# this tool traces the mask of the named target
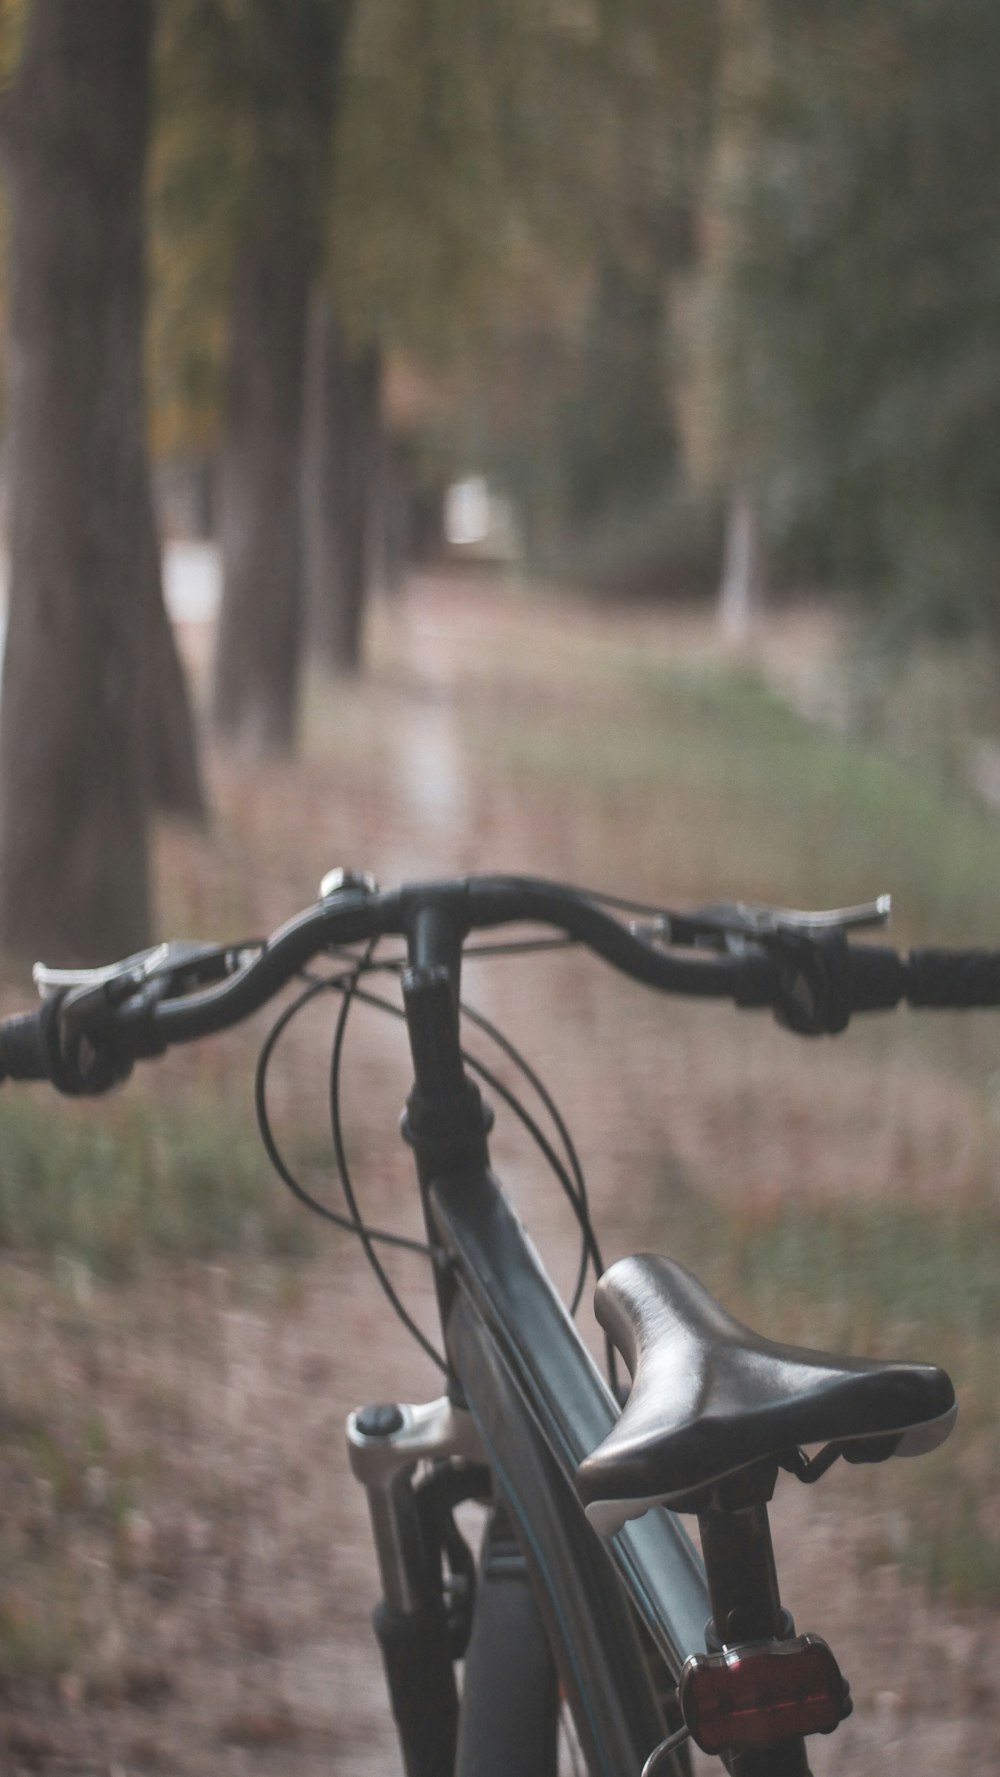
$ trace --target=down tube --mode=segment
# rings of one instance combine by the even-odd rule
[[[637,1777],[650,1751],[663,1736],[664,1729],[622,1585],[589,1529],[493,1340],[466,1296],[459,1296],[449,1323],[449,1341],[500,1492],[508,1509],[529,1568],[564,1693],[570,1706],[591,1777]]]
[[[659,1509],[630,1524],[610,1544],[602,1544],[588,1525],[571,1483],[578,1463],[602,1440],[618,1417],[618,1407],[559,1299],[535,1251],[492,1173],[469,1169],[436,1180],[430,1191],[431,1216],[452,1261],[457,1292],[447,1328],[453,1362],[468,1392],[470,1406],[497,1461],[516,1512],[522,1451],[545,1452],[538,1482],[557,1502],[555,1534],[562,1537],[573,1564],[587,1571],[588,1583],[616,1568],[644,1622],[675,1676],[689,1653],[702,1650],[710,1607],[700,1560],[678,1519]],[[586,1646],[595,1636],[594,1615],[568,1586],[568,1596],[557,1599],[574,1646]],[[598,1629],[594,1658],[607,1663],[607,1648]],[[524,1511],[544,1510],[535,1494],[522,1504]]]

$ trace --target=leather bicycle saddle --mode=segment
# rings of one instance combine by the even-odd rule
[[[595,1294],[596,1316],[622,1354],[633,1378],[628,1401],[612,1432],[577,1470],[577,1489],[595,1529],[608,1536],[656,1503],[694,1510],[712,1485],[756,1463],[780,1461],[809,1444],[857,1445],[855,1460],[877,1460],[890,1454],[916,1455],[939,1445],[949,1434],[957,1411],[952,1383],[944,1371],[929,1365],[873,1361],[773,1342],[743,1325],[716,1302],[683,1264],[647,1253],[619,1260],[602,1276]]]

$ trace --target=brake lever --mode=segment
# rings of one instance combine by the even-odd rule
[[[884,894],[870,902],[837,909],[808,911],[799,909],[777,908],[745,903],[726,904],[697,910],[692,918],[705,920],[716,929],[760,937],[781,933],[790,933],[807,937],[887,926],[891,915],[891,895]]]
[[[635,922],[629,927],[632,934],[650,942],[695,945],[708,943],[720,948],[741,948],[742,943],[790,936],[818,938],[888,925],[891,914],[891,895],[883,894],[870,902],[837,909],[811,911],[770,907],[742,902],[710,904],[686,914],[665,914],[653,922]]]
[[[54,968],[38,960],[32,967],[32,978],[39,995],[44,1001],[55,994],[78,989],[109,987],[119,981],[138,986],[160,967],[172,947],[165,942],[111,964],[92,968]]]
[[[63,998],[62,1015],[66,1021],[79,1027],[92,1023],[140,993],[152,991],[156,999],[175,998],[234,972],[259,950],[259,945],[227,946],[191,940],[170,940],[104,967],[56,969],[37,962],[32,969],[33,980],[43,1001],[59,994]]]

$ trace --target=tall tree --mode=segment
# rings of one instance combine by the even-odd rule
[[[581,154],[594,159],[585,207],[591,242],[591,271],[586,320],[576,357],[573,394],[562,406],[558,433],[562,463],[563,549],[573,564],[614,582],[656,584],[676,543],[680,469],[676,411],[675,295],[694,258],[692,216],[706,128],[707,73],[714,54],[716,6],[709,4],[696,10],[625,0],[599,9],[601,31],[579,76],[591,93],[586,113],[597,143],[580,145]]]
[[[302,456],[302,404],[309,295],[321,259],[330,146],[351,0],[290,0],[278,7],[269,0],[246,0],[239,45],[247,143],[245,191],[233,275],[233,298],[220,477],[220,532],[224,579],[216,658],[214,716],[219,734],[261,755],[289,750],[294,742],[302,613],[300,502]]]
[[[509,214],[499,106],[509,80],[514,46],[531,58],[521,4],[498,11],[491,0],[456,7],[453,0],[407,0],[398,6],[360,8],[352,35],[328,201],[325,262],[312,306],[307,381],[303,517],[311,648],[337,672],[355,673],[361,665],[364,603],[382,544],[400,527],[392,504],[399,494],[382,406],[382,362],[395,351],[417,352],[431,361],[436,378],[477,339],[484,339],[503,283],[504,238]]]
[[[10,499],[9,625],[0,704],[0,942],[19,951],[42,950],[57,957],[103,957],[144,943],[149,931],[147,816],[153,768],[150,713],[162,680],[152,672],[153,650],[167,647],[150,502],[143,411],[143,186],[149,109],[152,0],[103,0],[99,8],[83,8],[73,0],[35,0],[28,11],[16,77],[3,103],[2,137],[10,205],[9,355]]]
[[[317,283],[310,307],[306,360],[302,502],[306,618],[312,650],[335,674],[354,676],[361,667],[363,613],[374,557],[374,534],[382,479],[380,409],[380,360],[374,343],[352,350],[337,320],[325,289]]]
[[[708,210],[728,237],[728,251],[707,254],[701,313],[715,390],[716,442],[733,478],[755,494],[775,542],[806,560],[811,577],[862,591],[867,608],[881,607],[890,630],[979,628],[1000,637],[996,566],[1000,533],[1000,259],[997,255],[992,147],[1000,63],[1000,15],[989,0],[970,0],[958,10],[941,0],[867,0],[847,9],[804,8],[795,0],[728,0],[727,24],[743,38],[743,65],[761,72],[730,99],[741,106],[742,152],[732,158]]]
[[[161,37],[169,49],[160,132],[166,201],[156,206],[168,252],[158,312],[175,364],[185,361],[195,409],[217,379],[220,285],[234,288],[230,421],[225,425],[223,528],[231,557],[217,679],[217,709],[223,729],[257,747],[288,744],[294,724],[293,671],[300,611],[297,553],[287,524],[296,451],[291,388],[297,372],[238,305],[254,306],[242,255],[267,226],[269,166],[278,159],[297,168],[286,194],[285,219],[310,218],[301,198],[326,178],[316,269],[328,319],[307,370],[311,402],[304,498],[306,578],[327,588],[312,607],[330,612],[351,580],[339,564],[360,561],[361,506],[371,504],[369,400],[375,391],[372,364],[408,359],[432,394],[431,426],[444,475],[504,459],[534,518],[554,507],[564,542],[580,492],[566,425],[559,436],[544,407],[564,408],[567,386],[601,386],[614,412],[592,425],[590,399],[575,402],[582,459],[595,439],[609,481],[658,510],[673,456],[670,286],[689,256],[685,223],[714,34],[715,0],[693,10],[681,0],[600,0],[592,7],[533,0],[406,0],[357,8],[347,55],[311,55],[312,88],[293,54],[304,18],[333,15],[331,0],[303,0],[262,10],[264,0],[171,0]],[[300,259],[275,239],[263,256],[280,288],[255,300],[260,317],[299,312]],[[267,433],[265,393],[281,375],[281,462],[250,441]],[[340,348],[360,372],[350,400],[341,391]],[[365,465],[363,493],[340,485],[343,462]],[[627,359],[629,401],[615,381],[620,359]],[[356,586],[348,600],[348,632],[356,630]],[[597,324],[581,350],[588,304]],[[554,445],[567,459],[549,469]],[[174,279],[188,267],[180,298]]]
[[[348,320],[360,326],[366,310],[381,315],[386,343],[422,360],[440,394],[449,391],[453,467],[499,468],[522,507],[533,539],[564,559],[586,531],[624,529],[641,505],[657,519],[675,469],[671,335],[672,288],[690,259],[690,215],[714,36],[715,7],[635,0],[581,7],[415,0],[408,6],[373,10],[359,21],[339,166],[331,272]]]
[[[753,205],[748,196],[760,174],[766,134],[762,124],[774,95],[776,54],[769,0],[720,0],[720,45],[715,70],[711,138],[699,198],[700,261],[695,274],[696,294],[679,406],[691,474],[697,483],[715,491],[725,505],[725,538],[718,595],[718,621],[723,635],[732,642],[744,640],[763,603],[767,579],[762,511],[766,499],[761,470],[765,433],[776,417],[768,408],[759,354],[746,351],[734,310],[734,286],[754,245]]]

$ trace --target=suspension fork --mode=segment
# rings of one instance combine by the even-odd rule
[[[383,1403],[366,1406],[349,1415],[347,1432],[350,1466],[366,1492],[382,1592],[372,1620],[382,1655],[393,1713],[397,1724],[407,1777],[453,1777],[458,1716],[452,1641],[442,1590],[439,1549],[429,1544],[415,1479],[418,1467],[451,1458],[477,1464],[483,1461],[482,1447],[471,1417],[445,1397],[422,1405]]]
[[[453,1646],[442,1593],[439,1549],[429,1547],[415,1481],[417,1467],[452,1458],[483,1464],[483,1448],[455,1377],[449,1373],[445,1397],[420,1407],[393,1403],[364,1407],[349,1417],[347,1431],[351,1469],[366,1491],[383,1597],[373,1616],[408,1777],[453,1777],[457,1739],[458,1705]],[[417,906],[408,933],[409,965],[401,983],[415,1078],[402,1121],[402,1134],[413,1149],[432,1258],[434,1283],[442,1329],[448,1324],[454,1293],[450,1268],[433,1228],[428,1196],[431,1183],[452,1168],[488,1164],[486,1137],[493,1118],[464,1068],[457,1020],[462,933],[451,899],[438,897]]]

